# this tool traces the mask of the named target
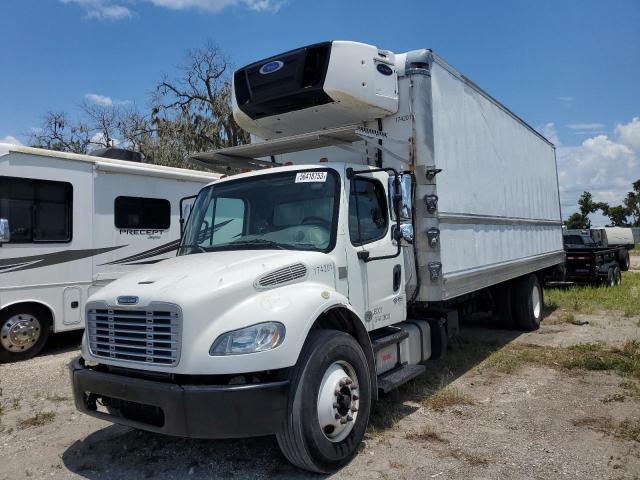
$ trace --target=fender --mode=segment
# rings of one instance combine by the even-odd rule
[[[55,313],[53,308],[48,304],[42,300],[32,299],[26,298],[28,299],[23,299],[11,302],[7,304],[0,306],[0,313],[9,308],[16,305],[27,304],[35,304],[40,306],[46,309],[50,313],[51,319],[51,327],[55,326]]]

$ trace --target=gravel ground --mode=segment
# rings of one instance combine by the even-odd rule
[[[361,479],[386,478],[446,479],[459,478],[575,478],[640,479],[640,443],[611,435],[603,425],[640,417],[640,399],[620,396],[622,378],[612,372],[572,371],[529,365],[509,374],[483,367],[480,357],[470,368],[446,375],[448,386],[463,394],[466,401],[434,411],[402,391],[385,400],[397,406],[391,419],[378,409],[374,422],[378,428],[368,435],[355,461],[332,477]],[[0,479],[39,478],[135,479],[140,478],[318,478],[293,468],[284,460],[273,437],[235,441],[199,441],[170,438],[117,426],[76,413],[72,403],[66,364],[77,354],[78,334],[56,338],[56,345],[37,358],[21,363],[0,365],[1,410],[0,419]],[[628,339],[640,339],[639,318],[626,318],[615,313],[574,316],[589,323],[581,326],[559,322],[561,312],[555,312],[538,332],[524,334],[484,328],[464,328],[462,339],[505,345],[515,343],[565,347],[579,343],[600,342],[619,347]]]

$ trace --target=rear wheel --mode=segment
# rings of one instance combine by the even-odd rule
[[[615,284],[615,279],[614,268],[610,267],[607,272],[607,275],[604,281],[604,286],[607,288],[613,287]]]
[[[620,268],[620,270],[624,271],[628,271],[630,268],[630,258],[628,250],[624,249],[618,252],[618,261]]]
[[[23,306],[18,305],[8,308],[0,314],[0,362],[3,363],[24,360],[31,358],[38,354],[45,345],[49,335],[50,325],[48,312],[44,308],[35,306]]]
[[[621,269],[619,267],[615,267],[613,273],[614,281],[614,285],[619,286],[617,285],[621,285],[622,281]]]
[[[365,432],[369,417],[371,398],[371,380],[365,355],[357,341],[351,336],[343,332],[332,330],[317,330],[310,333],[296,365],[292,371],[287,421],[276,437],[284,456],[293,464],[303,469],[320,473],[334,472],[346,465],[355,455]]]
[[[530,331],[538,329],[542,319],[544,300],[543,291],[537,275],[532,274],[516,279],[513,284],[512,308],[515,324],[519,329]]]

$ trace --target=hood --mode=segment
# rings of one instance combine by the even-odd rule
[[[332,259],[325,253],[287,250],[240,250],[236,251],[221,251],[195,254],[175,257],[144,268],[139,269],[110,283],[91,296],[88,301],[104,301],[112,305],[117,305],[117,296],[138,296],[138,305],[145,305],[152,301],[160,301],[180,304],[192,297],[225,293],[230,294],[239,287],[253,286],[254,281],[263,275],[283,267],[302,262],[310,272],[314,267],[333,263]],[[330,285],[335,287],[335,279]]]

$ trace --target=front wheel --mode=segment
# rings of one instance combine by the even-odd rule
[[[50,326],[49,317],[44,309],[38,307],[17,305],[8,308],[0,314],[0,363],[4,363],[29,359],[38,354],[44,346],[48,338]]]
[[[296,365],[292,370],[287,419],[282,429],[277,435],[277,441],[285,457],[293,464],[302,469],[320,473],[332,473],[346,465],[355,455],[366,430],[371,406],[371,379],[364,352],[355,339],[346,333],[334,330],[317,330],[310,333]]]

